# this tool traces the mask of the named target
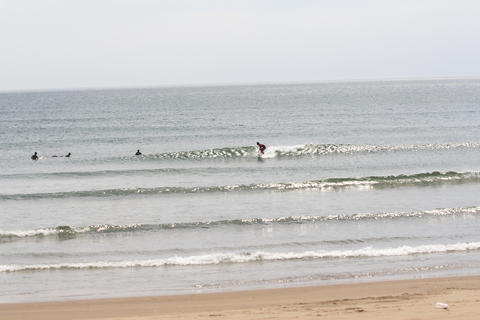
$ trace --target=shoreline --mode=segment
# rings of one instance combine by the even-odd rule
[[[0,304],[0,319],[50,319],[191,319],[219,318],[228,319],[319,319],[477,319],[480,311],[480,276],[469,276],[357,283],[245,291],[159,296],[114,298],[49,302],[9,303]],[[448,304],[448,309],[436,308],[437,301]]]

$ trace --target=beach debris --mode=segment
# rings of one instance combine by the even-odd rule
[[[435,306],[437,308],[443,309],[447,309],[449,308],[448,304],[440,302],[437,302]]]

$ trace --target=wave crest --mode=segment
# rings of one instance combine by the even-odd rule
[[[468,142],[462,143],[440,144],[410,144],[388,145],[381,145],[365,144],[361,145],[345,144],[308,144],[292,146],[271,146],[267,147],[264,157],[268,158],[281,157],[289,157],[318,156],[332,154],[342,154],[363,153],[386,152],[417,151],[440,150],[463,149],[480,148],[480,143]],[[144,155],[142,159],[173,159],[194,160],[209,159],[248,158],[259,156],[255,146],[242,146],[240,147],[226,147],[201,150],[172,152]]]
[[[419,254],[439,253],[454,252],[476,250],[480,250],[480,242],[473,242],[469,243],[441,244],[422,245],[413,247],[407,246],[384,248],[377,248],[367,247],[359,249],[347,250],[334,250],[328,251],[324,250],[299,252],[265,252],[261,251],[237,253],[216,253],[183,257],[177,256],[159,259],[127,261],[106,261],[52,264],[22,265],[0,265],[0,272],[36,271],[49,270],[72,269],[89,269],[147,267],[178,266],[208,265],[215,264],[260,262],[286,260],[340,259],[345,258],[375,257],[390,256],[401,256]]]
[[[107,233],[136,232],[142,232],[168,230],[185,229],[211,228],[232,225],[242,225],[246,226],[270,224],[297,224],[312,223],[373,220],[388,219],[411,218],[419,218],[429,216],[471,215],[480,213],[480,207],[464,207],[462,208],[445,208],[421,211],[401,212],[367,213],[337,215],[317,216],[313,215],[266,218],[233,219],[229,220],[206,221],[190,222],[176,222],[160,224],[135,224],[119,225],[107,224],[93,225],[84,227],[66,226],[59,226],[55,227],[30,230],[10,231],[0,231],[0,241],[10,241],[23,238],[39,238],[53,236],[63,237],[67,238],[78,235],[84,234]]]
[[[177,187],[131,188],[108,189],[102,190],[73,191],[49,193],[45,193],[0,195],[0,200],[12,200],[54,198],[85,197],[98,197],[142,195],[178,194],[201,193],[225,192],[272,191],[307,190],[333,190],[349,188],[388,188],[411,185],[419,185],[419,186],[458,183],[471,183],[480,181],[480,172],[470,172],[460,173],[452,171],[446,172],[436,172],[422,173],[409,175],[375,176],[355,178],[332,178],[302,182],[276,183],[267,183],[243,185],[239,184],[234,185],[214,186]]]

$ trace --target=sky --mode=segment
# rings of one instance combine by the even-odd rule
[[[70,0],[0,0],[0,91],[111,87],[126,87],[263,83],[315,82],[353,80],[455,78],[480,78],[480,1],[460,0],[257,0]]]

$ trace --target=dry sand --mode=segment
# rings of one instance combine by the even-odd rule
[[[207,294],[86,300],[62,302],[7,304],[0,304],[0,320],[29,319],[146,319],[316,319],[480,319],[480,276],[443,278],[351,284],[249,291]],[[448,309],[435,308],[438,301],[448,304]]]

